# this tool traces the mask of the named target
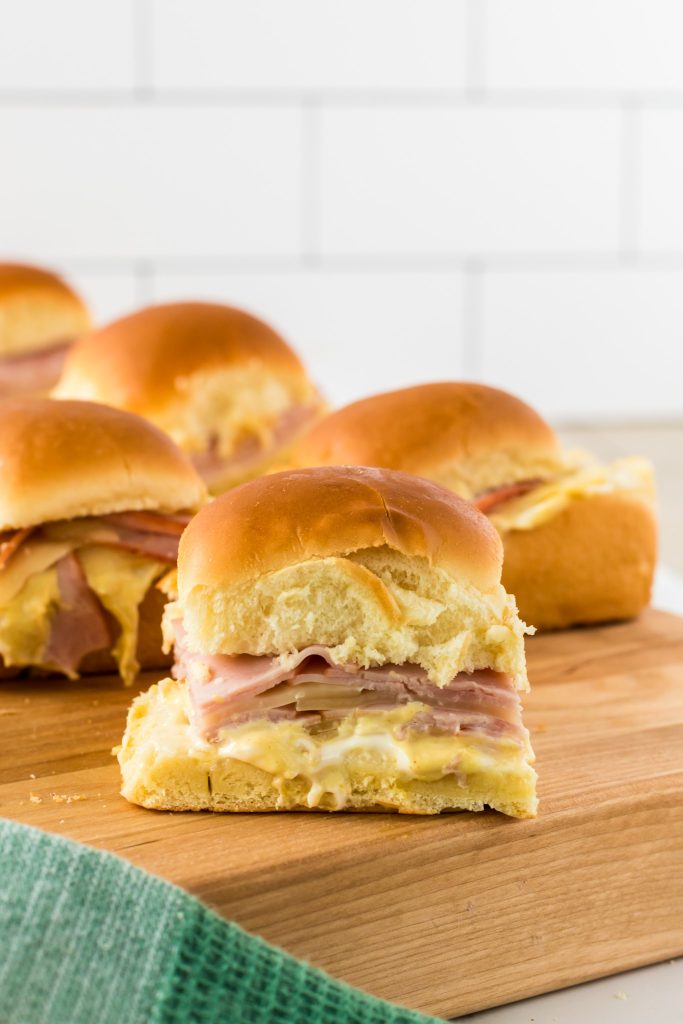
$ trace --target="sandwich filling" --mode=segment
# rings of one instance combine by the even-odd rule
[[[0,356],[0,397],[8,397],[47,394],[54,386],[60,377],[71,341],[61,341],[44,348],[36,349],[18,354]]]
[[[174,676],[182,686],[192,755],[201,758],[212,754],[253,766],[269,774],[282,806],[289,806],[303,783],[306,806],[341,810],[363,780],[372,779],[377,787],[450,779],[467,795],[474,788],[483,802],[510,812],[510,786],[517,787],[517,806],[532,814],[535,807],[533,759],[528,733],[522,722],[520,699],[511,677],[489,669],[459,673],[443,687],[431,681],[426,671],[415,664],[364,666],[336,663],[328,646],[316,645],[282,656],[207,655],[191,650],[180,618],[168,617],[175,648]],[[496,803],[496,791],[508,794]]]
[[[190,453],[194,466],[210,488],[219,489],[256,475],[265,466],[269,466],[283,457],[289,448],[317,414],[319,406],[310,404],[295,404],[280,414],[268,431],[245,433],[228,454],[222,451],[221,438],[216,432],[211,435],[204,451]]]
[[[32,666],[60,671],[73,679],[86,656],[111,649],[125,683],[131,684],[139,668],[136,657],[140,606],[151,586],[176,562],[179,538],[190,516],[138,511],[52,522],[0,534],[0,654],[6,666]]]
[[[632,457],[621,459],[607,465],[585,460],[569,472],[550,479],[534,479],[505,484],[485,491],[474,498],[473,503],[492,520],[499,532],[537,528],[558,515],[573,501],[588,498],[594,495],[623,491],[639,494],[647,501],[654,501],[654,485],[651,465],[644,459]]]

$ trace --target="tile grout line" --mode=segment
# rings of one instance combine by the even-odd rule
[[[136,303],[138,307],[148,306],[154,302],[155,268],[153,262],[149,260],[135,260],[133,268],[133,272],[135,283],[135,293]]]
[[[479,58],[472,56],[468,75],[473,83],[465,89],[400,90],[354,89],[325,90],[191,89],[156,89],[153,80],[153,27],[148,0],[136,0],[140,4],[137,29],[133,88],[105,88],[91,87],[49,90],[0,87],[0,108],[16,106],[38,109],[93,107],[128,107],[143,103],[151,107],[186,107],[217,106],[273,109],[299,107],[305,103],[316,102],[330,107],[363,108],[431,107],[460,109],[475,104],[496,110],[623,110],[625,104],[634,102],[633,93],[611,92],[532,90],[493,90],[477,84],[477,80],[484,71],[478,68]],[[683,107],[683,91],[665,94],[640,93],[636,103],[642,109],[681,111]]]
[[[453,271],[466,272],[475,263],[481,271],[551,273],[584,272],[590,273],[617,271],[625,266],[623,254],[616,250],[602,253],[508,253],[504,254],[440,253],[368,253],[316,254],[315,267],[322,273],[340,273],[362,271],[370,273],[447,273]],[[56,256],[61,265],[76,271],[104,275],[130,271],[135,264],[152,265],[161,273],[213,273],[225,270],[249,273],[296,273],[305,269],[300,252],[288,254],[222,254],[206,257],[187,255],[172,257],[153,253],[121,258]],[[632,253],[626,264],[645,273],[683,270],[683,251]]]

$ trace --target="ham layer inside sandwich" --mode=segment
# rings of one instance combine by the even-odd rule
[[[87,655],[110,649],[115,641],[118,627],[89,586],[78,555],[79,546],[96,545],[130,552],[170,566],[176,563],[180,536],[189,520],[189,515],[166,515],[154,512],[136,511],[62,521],[0,534],[0,588],[3,583],[3,575],[11,572],[19,575],[19,583],[27,580],[34,572],[43,571],[53,565],[56,569],[60,599],[58,607],[51,618],[48,640],[42,655],[42,664],[73,676]],[[58,557],[49,562],[50,550]]]
[[[335,665],[328,647],[317,645],[308,647],[285,659],[285,665],[278,657],[241,655],[201,655],[189,649],[181,623],[175,620],[175,676],[188,682],[194,726],[205,739],[215,740],[222,729],[252,720],[297,720],[307,724],[343,717],[355,711],[387,711],[406,704],[422,705],[405,728],[425,733],[468,734],[495,740],[506,738],[524,745],[527,735],[522,723],[519,697],[509,676],[488,669],[459,674],[443,688],[430,682],[424,669],[412,664],[364,668],[352,665]]]
[[[543,482],[540,478],[537,478],[504,485],[487,490],[473,499],[473,503],[483,513],[488,514],[501,505],[513,499],[525,495],[533,490]]]
[[[71,342],[65,341],[47,347],[20,354],[0,357],[0,397],[10,397],[34,394],[45,394],[52,389],[60,377],[68,350]]]
[[[274,461],[281,455],[312,420],[316,414],[317,406],[311,405],[294,405],[280,415],[270,432],[269,442],[265,444],[257,434],[249,434],[243,438],[229,455],[221,455],[219,448],[219,439],[217,435],[212,437],[206,450],[202,452],[192,454],[191,458],[198,472],[210,487],[221,485],[232,478],[247,476]]]

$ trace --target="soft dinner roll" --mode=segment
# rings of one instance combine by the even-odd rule
[[[164,600],[154,585],[175,566],[179,538],[191,514],[207,499],[204,486],[189,460],[165,434],[140,417],[93,403],[33,399],[13,399],[0,403],[0,655],[5,676],[26,669],[61,672],[73,678],[81,671],[104,671],[117,666],[126,683],[132,681],[139,667],[162,666],[160,621]]]
[[[124,797],[145,807],[178,810],[264,811],[281,809],[386,810],[420,813],[492,807],[514,816],[532,816],[536,807],[533,755],[521,717],[519,691],[527,689],[523,639],[525,627],[500,582],[502,548],[496,532],[478,511],[440,486],[402,473],[373,469],[336,467],[276,473],[237,488],[206,507],[192,520],[180,543],[176,601],[166,607],[165,634],[175,650],[174,675],[139,697],[132,706],[120,753]]]
[[[503,391],[473,383],[447,382],[413,387],[365,398],[326,416],[304,434],[289,457],[291,466],[362,464],[405,470],[438,482],[475,504],[489,516],[504,540],[503,584],[516,597],[521,616],[536,627],[551,628],[632,617],[649,602],[657,546],[652,467],[644,460],[630,457],[606,466],[584,453],[564,452],[549,425],[525,403]]]
[[[191,458],[211,489],[216,493],[261,473],[283,458],[296,437],[321,412],[321,400],[298,357],[275,331],[248,313],[218,304],[190,302],[150,307],[117,321],[81,339],[71,352],[54,396],[92,400],[144,415],[167,433]]]
[[[90,327],[89,313],[82,300],[70,286],[54,273],[37,267],[12,263],[0,263],[0,398],[11,396],[45,394],[53,387],[59,377],[69,344]]]

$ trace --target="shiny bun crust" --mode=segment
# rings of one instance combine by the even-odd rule
[[[195,375],[246,367],[269,371],[292,382],[292,388],[306,398],[311,389],[303,365],[287,343],[264,322],[245,312],[224,305],[200,302],[180,302],[150,307],[120,319],[84,337],[72,348],[56,393],[57,397],[86,398],[147,415],[179,399],[188,399],[188,381]]]
[[[549,425],[528,405],[504,391],[478,384],[462,382],[442,382],[422,385],[375,395],[353,403],[328,415],[309,430],[294,449],[291,460],[292,466],[337,465],[349,464],[380,466],[427,476],[468,499],[495,486],[556,472],[561,459],[558,440]]]
[[[55,520],[127,510],[156,510],[171,512],[199,507],[205,499],[204,486],[190,462],[163,433],[140,417],[107,407],[85,402],[55,402],[48,399],[14,399],[0,403],[0,529],[19,528]]]
[[[653,502],[639,494],[624,490],[590,496],[572,502],[558,515],[532,530],[510,530],[503,533],[505,552],[503,579],[505,586],[515,594],[521,614],[527,622],[539,628],[563,628],[571,625],[627,619],[637,615],[649,602],[657,551],[657,526]]]
[[[445,684],[458,672],[490,667],[511,674],[520,688],[526,688],[522,624],[500,583],[502,548],[497,532],[475,508],[434,483],[398,472],[356,467],[330,467],[277,473],[241,486],[207,506],[192,520],[180,542],[177,605],[190,646],[203,653],[281,654],[319,643],[331,647],[336,660],[364,665],[413,662],[422,665],[435,683]]]
[[[229,589],[306,560],[348,555],[359,550],[386,547],[408,557],[416,556],[485,592],[500,584],[502,548],[497,532],[478,511],[440,486],[404,473],[361,467],[325,467],[280,472],[252,481],[215,500],[194,518],[181,540],[179,556],[179,594],[181,601],[196,584]]]
[[[82,300],[72,288],[58,276],[46,270],[31,266],[9,263],[0,263],[0,356],[9,356],[49,347],[58,343],[70,341],[87,331],[90,327],[90,316]]]

